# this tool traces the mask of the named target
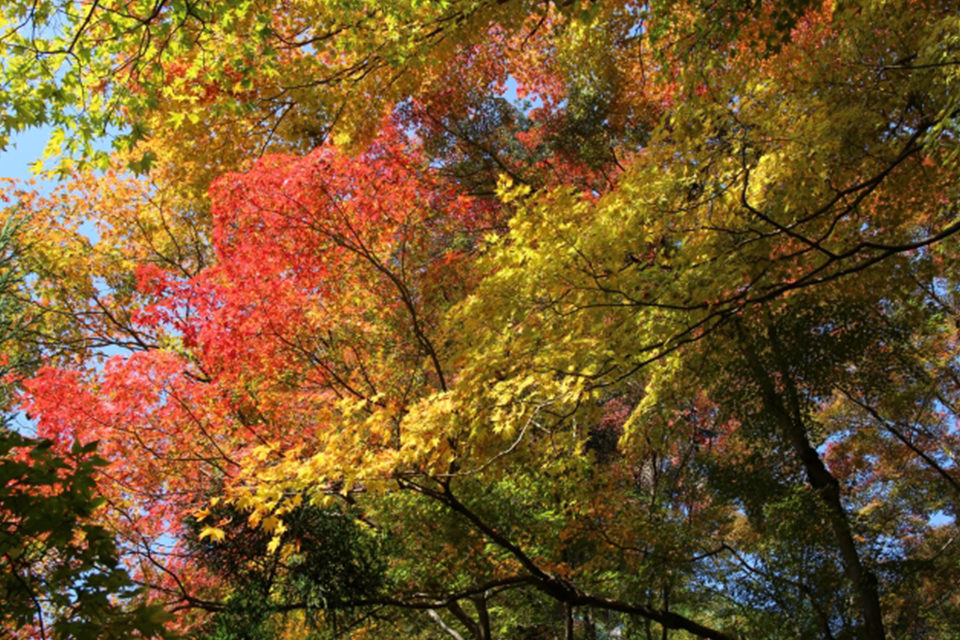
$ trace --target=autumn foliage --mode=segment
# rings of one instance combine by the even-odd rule
[[[952,3],[534,2],[4,2],[6,132],[41,123],[60,126],[51,149],[63,181],[47,196],[19,192],[8,213],[23,222],[22,282],[7,297],[29,308],[30,326],[15,348],[42,356],[43,366],[28,366],[10,407],[26,411],[59,450],[96,441],[99,510],[84,515],[112,533],[135,580],[170,614],[165,632],[200,638],[813,638],[949,638],[960,608],[956,519],[960,485],[957,232],[960,23]],[[122,129],[109,156],[84,148],[106,123]]]

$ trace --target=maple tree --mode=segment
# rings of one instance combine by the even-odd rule
[[[106,462],[91,455],[97,445],[75,446],[68,454],[54,454],[48,441],[39,441],[25,437],[4,425],[0,430],[0,512],[3,528],[0,549],[3,578],[0,585],[4,598],[4,608],[0,620],[5,630],[28,637],[49,638],[92,638],[163,637],[163,623],[170,617],[158,606],[140,602],[141,590],[124,570],[110,532],[95,522],[92,517],[100,502],[95,496],[95,467]]]
[[[14,416],[8,412],[17,382],[35,363],[28,335],[31,321],[26,305],[17,295],[24,275],[18,260],[24,249],[17,244],[17,232],[24,222],[15,213],[7,217],[0,233],[0,345],[4,346],[0,363],[0,478],[0,590],[3,602],[0,624],[7,632],[15,629],[25,637],[50,638],[93,638],[162,637],[167,614],[159,607],[141,601],[141,591],[122,566],[114,541],[109,532],[97,523],[93,515],[102,502],[95,494],[95,469],[107,462],[93,455],[97,443],[82,445],[75,441],[67,452],[55,453],[51,442],[27,437],[14,428]]]
[[[199,637],[576,637],[833,638],[948,637],[957,614],[957,316],[958,10],[952,3],[729,2],[239,2],[5,3],[5,99],[7,132],[40,121],[72,126],[75,155],[108,123],[128,127],[101,174],[60,161],[69,182],[49,197],[21,197],[38,327],[32,339],[50,363],[23,383],[22,405],[57,446],[99,439],[101,524],[113,532],[140,579],[178,615],[170,628]],[[89,219],[98,224],[95,241],[80,232]]]

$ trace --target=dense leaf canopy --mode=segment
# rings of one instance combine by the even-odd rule
[[[0,477],[0,593],[3,602],[0,623],[5,632],[15,629],[24,636],[63,639],[127,638],[134,634],[155,637],[164,635],[163,624],[171,618],[161,607],[143,602],[141,592],[123,566],[112,533],[96,521],[95,514],[104,501],[96,495],[96,469],[108,463],[94,455],[96,443],[81,445],[76,441],[65,452],[55,452],[50,441],[26,437],[16,429],[14,416],[7,413],[19,379],[35,365],[36,348],[30,343],[31,317],[28,304],[18,295],[24,274],[19,264],[24,250],[16,235],[23,222],[22,216],[10,215],[0,233],[0,380]]]
[[[960,7],[951,2],[688,2],[475,0],[197,0],[7,1],[0,3],[0,132],[52,125],[47,165],[62,181],[49,195],[9,191],[10,215],[24,216],[16,303],[31,325],[8,349],[45,360],[22,381],[16,402],[64,455],[74,443],[98,442],[96,526],[110,532],[134,575],[171,614],[165,631],[198,638],[825,638],[951,638],[960,615],[960,554],[956,518],[960,497],[959,362]],[[101,138],[114,140],[111,154],[94,151]]]

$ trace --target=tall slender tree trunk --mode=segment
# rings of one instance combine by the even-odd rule
[[[828,521],[843,562],[845,575],[853,588],[864,624],[866,640],[886,640],[876,576],[862,562],[851,530],[848,516],[842,503],[839,482],[830,472],[809,440],[803,419],[798,390],[782,358],[782,348],[774,328],[768,327],[767,336],[784,389],[779,393],[773,379],[749,339],[741,335],[748,360],[761,391],[765,408],[773,418],[803,466],[809,485],[813,488],[826,508]]]

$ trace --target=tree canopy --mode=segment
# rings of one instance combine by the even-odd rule
[[[10,215],[24,216],[18,301],[31,323],[9,352],[39,354],[44,364],[23,376],[15,401],[62,456],[97,442],[95,520],[139,583],[166,609],[165,632],[198,638],[812,638],[830,639],[951,638],[960,615],[958,306],[960,7],[950,2],[689,2],[473,0],[37,1],[0,3],[0,130],[5,136],[39,124],[53,127],[47,166],[62,179],[48,195],[9,191]],[[100,138],[113,139],[112,153],[95,151]]]
[[[55,452],[50,441],[26,437],[16,428],[10,406],[18,381],[34,367],[37,350],[29,339],[32,322],[28,304],[19,296],[24,274],[19,264],[24,250],[18,241],[18,231],[24,223],[20,216],[10,214],[0,232],[0,343],[4,348],[0,355],[0,522],[0,590],[3,602],[0,624],[5,632],[15,629],[26,637],[63,639],[149,637],[162,637],[168,616],[162,607],[143,602],[142,593],[124,568],[111,532],[98,523],[95,514],[104,501],[96,495],[96,468],[108,463],[94,455],[96,442],[82,445],[75,441],[66,451]]]

